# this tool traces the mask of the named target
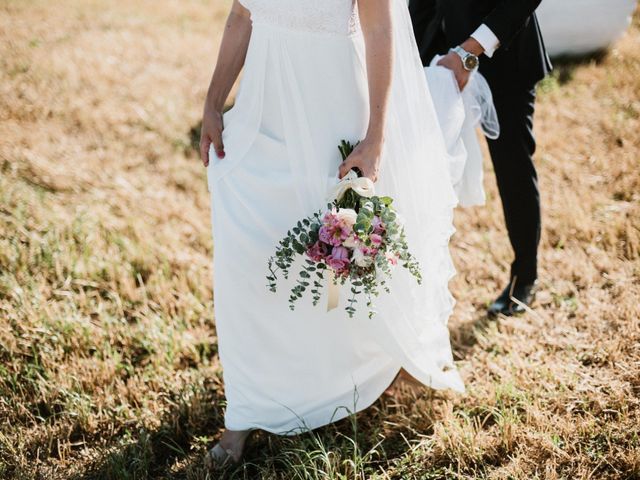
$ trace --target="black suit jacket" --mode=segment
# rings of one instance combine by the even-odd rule
[[[491,85],[511,86],[520,85],[530,88],[551,71],[551,63],[548,57],[535,12],[541,0],[411,0],[409,6],[416,39],[424,65],[428,65],[435,54],[445,54],[450,48],[464,42],[484,22],[500,40],[501,45],[492,58],[483,55],[480,60],[480,71],[487,79]]]

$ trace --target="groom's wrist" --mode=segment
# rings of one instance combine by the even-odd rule
[[[464,50],[477,56],[478,57],[483,54],[485,50],[481,44],[474,38],[471,37],[460,45]]]
[[[493,31],[485,24],[483,23],[469,36],[478,42],[482,46],[483,50],[485,56],[491,58],[500,46],[500,41]]]

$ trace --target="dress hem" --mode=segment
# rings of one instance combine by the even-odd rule
[[[329,420],[310,425],[307,423],[306,427],[301,426],[287,430],[278,429],[257,423],[253,423],[242,427],[230,426],[225,421],[225,429],[236,431],[251,430],[262,430],[274,434],[284,436],[291,436],[303,434],[331,424],[368,409],[376,402],[393,383],[403,366],[399,366],[393,370],[393,375],[390,380],[384,382],[385,387],[379,394],[374,396],[374,398],[370,398],[358,405],[353,411],[343,406],[337,406],[334,414]]]

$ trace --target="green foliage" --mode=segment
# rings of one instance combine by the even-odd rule
[[[354,210],[357,214],[353,230],[359,241],[364,247],[378,250],[369,266],[360,266],[352,261],[347,272],[335,272],[334,283],[340,286],[349,283],[350,296],[344,309],[351,318],[356,314],[358,298],[364,295],[370,318],[375,314],[373,298],[378,296],[381,290],[388,292],[387,279],[391,278],[393,262],[386,255],[393,256],[420,284],[422,280],[420,265],[410,252],[403,225],[398,221],[398,216],[392,205],[393,201],[391,197],[373,196],[369,198],[360,195],[352,189],[348,189],[342,197],[327,206],[327,212],[338,212],[342,209]],[[298,274],[289,296],[289,308],[294,311],[296,302],[310,289],[313,305],[317,305],[321,297],[325,272],[331,268],[326,261],[313,261],[308,258],[300,259],[319,239],[319,233],[324,221],[324,212],[319,212],[298,222],[279,243],[275,255],[268,260],[267,286],[271,292],[277,292],[278,272],[287,280],[291,269],[297,263],[301,264]],[[381,245],[374,245],[370,236],[375,230],[374,222],[377,216],[384,224],[384,231]],[[353,145],[343,140],[338,148],[344,161],[358,144]]]

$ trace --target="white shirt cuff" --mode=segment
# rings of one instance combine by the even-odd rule
[[[486,24],[482,24],[471,36],[473,38],[483,47],[485,51],[484,54],[488,56],[488,57],[492,57],[495,52],[500,45],[500,41],[493,32]]]

